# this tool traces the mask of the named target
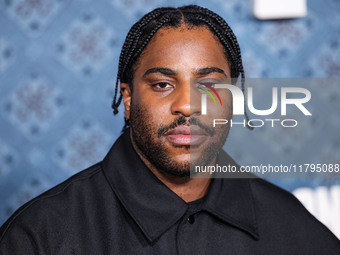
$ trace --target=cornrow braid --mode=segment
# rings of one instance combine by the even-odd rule
[[[190,5],[177,8],[158,8],[150,12],[144,16],[136,23],[132,27],[128,33],[122,48],[119,60],[118,72],[115,87],[115,92],[112,105],[113,111],[116,116],[117,112],[122,100],[122,95],[120,92],[118,97],[119,82],[128,83],[132,91],[132,83],[134,75],[134,69],[137,66],[140,56],[158,30],[164,27],[172,27],[176,28],[180,27],[183,23],[194,27],[205,26],[218,38],[224,49],[226,57],[228,61],[231,73],[231,78],[238,79],[241,75],[241,89],[244,93],[245,87],[245,77],[240,48],[236,37],[231,29],[224,19],[215,13],[206,8],[195,5]],[[129,120],[125,119],[125,123],[123,131],[130,126]],[[247,112],[245,112],[245,118],[249,124],[249,118]],[[251,126],[247,125],[250,130],[254,128]]]

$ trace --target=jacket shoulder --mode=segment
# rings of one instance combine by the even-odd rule
[[[262,226],[262,234],[267,235],[271,233],[275,233],[285,239],[289,238],[295,241],[296,244],[304,242],[307,240],[310,244],[310,248],[316,245],[323,246],[336,247],[336,251],[340,251],[340,242],[336,236],[323,224],[312,215],[293,194],[263,179],[250,179],[250,185],[252,190],[259,226],[260,229]]]
[[[101,166],[101,162],[94,165],[72,176],[63,182],[48,190],[23,205],[13,213],[11,217],[1,226],[0,231],[0,246],[4,237],[9,230],[15,225],[19,225],[22,227],[37,224],[41,218],[48,214],[54,210],[58,210],[61,204],[66,204],[70,201],[67,200],[72,200],[71,196],[75,196],[75,193],[80,193],[83,189],[79,189],[78,185],[79,186],[85,187],[85,190],[91,189],[91,182],[87,181],[94,176],[100,174],[102,169]]]

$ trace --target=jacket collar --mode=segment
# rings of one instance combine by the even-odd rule
[[[116,142],[108,154],[103,161],[103,170],[114,192],[124,207],[135,221],[151,243],[161,236],[164,232],[178,221],[186,212],[188,208],[188,204],[175,194],[165,185],[147,168],[133,148],[130,137],[130,130],[127,130]],[[205,210],[226,223],[245,231],[257,239],[258,235],[254,205],[252,194],[248,179],[214,179],[211,184],[209,191],[202,205],[202,210]],[[223,151],[218,158],[219,164],[234,163],[230,157]]]
[[[246,175],[235,174],[233,178],[228,178],[224,175],[222,175],[218,178],[213,179],[208,193],[206,197],[203,209],[213,214],[221,220],[247,232],[256,239],[259,239],[259,235],[257,225],[257,221],[255,207],[251,185],[251,179],[245,178],[246,177],[256,178],[255,176],[246,174]],[[225,152],[222,149],[217,158],[216,163],[221,166],[226,166],[230,165],[239,167],[237,163]]]

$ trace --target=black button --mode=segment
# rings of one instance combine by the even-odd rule
[[[190,224],[193,224],[195,221],[194,215],[190,215],[187,219]]]

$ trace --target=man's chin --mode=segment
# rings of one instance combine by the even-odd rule
[[[178,158],[177,156],[173,157],[168,157],[168,159],[173,159],[171,160],[167,160],[165,161],[161,160],[155,164],[154,164],[158,171],[162,172],[169,175],[176,177],[189,177],[190,175],[190,155],[178,155]],[[180,157],[183,160],[179,160]]]
[[[158,171],[162,172],[167,175],[174,177],[187,178],[192,177],[196,177],[201,174],[196,171],[195,170],[195,164],[190,164],[190,163],[184,168],[180,168],[182,169],[176,168],[158,168]],[[211,176],[209,175],[208,177],[210,178]],[[201,175],[205,178],[207,178],[203,176],[204,175]]]

